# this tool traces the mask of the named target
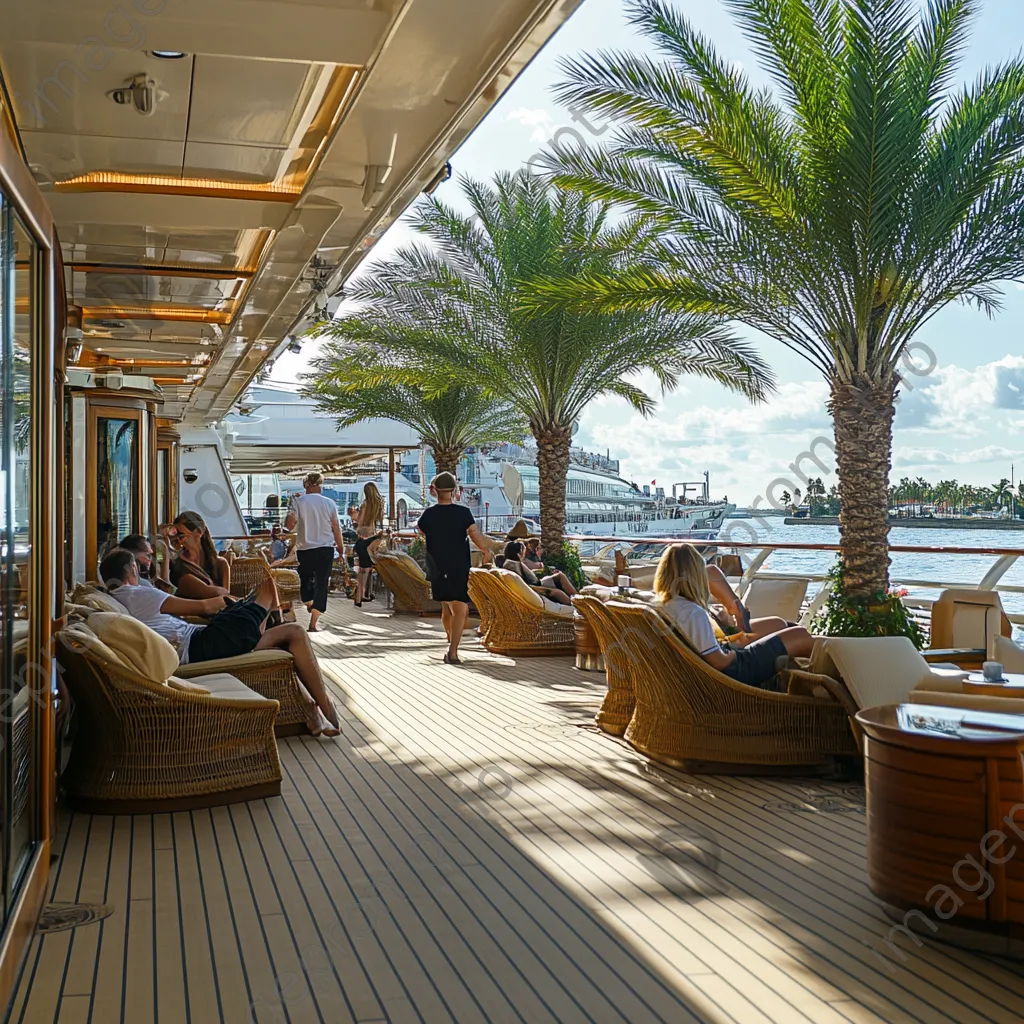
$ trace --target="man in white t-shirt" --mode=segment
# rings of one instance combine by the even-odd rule
[[[311,472],[304,479],[305,494],[293,497],[290,501],[285,527],[289,531],[295,528],[297,537],[295,546],[301,590],[300,595],[311,615],[308,630],[316,633],[318,619],[327,607],[327,599],[336,548],[344,554],[344,543],[336,504],[321,493],[323,478],[319,472]]]
[[[286,623],[263,630],[263,625],[276,600],[276,590],[269,576],[252,597],[225,606],[225,598],[189,599],[169,595],[154,587],[141,585],[136,556],[123,548],[114,548],[100,564],[100,576],[111,594],[134,617],[170,642],[177,652],[182,665],[238,656],[256,650],[283,649],[292,654],[296,673],[311,698],[307,723],[312,734],[339,735],[340,726],[336,710],[326,690],[308,638],[297,623]],[[212,616],[206,625],[187,623],[181,616]],[[320,716],[321,711],[331,725],[324,729]]]

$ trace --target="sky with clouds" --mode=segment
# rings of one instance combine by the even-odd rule
[[[779,375],[778,393],[767,403],[754,409],[743,400],[704,382],[690,381],[662,399],[657,415],[645,421],[617,399],[600,399],[582,416],[577,442],[621,459],[623,475],[642,483],[657,479],[659,485],[698,478],[706,468],[711,474],[713,492],[745,505],[764,494],[773,478],[793,476],[787,467],[819,437],[831,438],[825,383],[808,363],[776,342],[748,333]],[[892,478],[923,476],[931,480],[954,478],[973,484],[990,484],[1013,473],[1018,480],[1024,472],[1024,285],[1006,286],[1002,311],[992,321],[976,310],[955,306],[938,313],[920,332],[896,415]],[[558,131],[570,128],[590,137],[590,129],[553,101],[549,88],[560,78],[558,58],[610,49],[642,49],[646,45],[627,23],[621,0],[587,0],[498,103],[487,119],[451,159],[455,173],[486,179],[501,169],[518,169],[547,148]],[[1024,0],[983,0],[962,71],[964,79],[1016,52],[1024,42]],[[685,2],[688,16],[726,58],[739,63],[759,86],[769,84],[722,1]],[[309,342],[300,356],[282,356],[274,369],[273,379],[289,380],[302,370],[317,344]],[[378,243],[368,266],[414,237],[401,220]],[[459,206],[460,196],[454,179],[438,194]],[[587,122],[596,133],[603,125]],[[827,447],[816,449],[827,459]]]

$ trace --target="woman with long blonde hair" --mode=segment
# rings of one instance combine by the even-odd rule
[[[783,619],[759,619],[752,622],[753,631],[728,638],[723,643],[716,634],[709,606],[711,594],[707,567],[694,545],[682,543],[669,546],[662,555],[655,575],[654,588],[662,614],[675,625],[693,648],[709,665],[741,683],[764,689],[778,689],[782,684],[774,684],[780,659],[810,656],[812,639],[804,627],[787,625]]]
[[[367,482],[363,488],[364,501],[355,514],[353,524],[356,530],[355,556],[358,573],[354,602],[356,607],[361,606],[368,581],[374,565],[372,555],[382,534],[384,511],[384,503],[379,490],[374,482]]]

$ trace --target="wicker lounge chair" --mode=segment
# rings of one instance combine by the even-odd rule
[[[478,633],[483,643],[497,614],[497,607],[491,597],[491,591],[497,584],[490,579],[490,569],[482,568],[477,568],[470,571],[468,590],[470,598],[478,612],[480,620],[480,625]]]
[[[857,757],[858,750],[850,724],[848,708],[838,698],[846,691],[835,679],[800,671],[787,672],[790,693],[775,693],[741,684],[712,668],[695,653],[656,610],[643,606],[612,602],[604,606],[614,624],[614,640],[631,661],[629,674],[635,689],[636,707],[624,737],[634,748],[657,761],[692,772],[733,772],[827,767],[838,757]]]
[[[423,571],[411,556],[402,552],[397,552],[378,550],[374,557],[374,565],[379,576],[394,598],[393,610],[397,613],[402,613],[422,615],[439,614],[442,606],[432,599],[430,584]]]
[[[484,647],[493,653],[520,656],[575,655],[575,632],[572,606],[553,603],[535,592],[515,573],[503,569],[471,570],[470,577],[474,592],[479,593],[482,588],[492,616],[482,639]]]
[[[280,737],[308,733],[307,714],[307,701],[295,668],[293,656],[287,651],[279,649],[258,650],[236,657],[179,666],[175,674],[184,679],[194,679],[200,676],[216,673],[228,673],[261,696],[280,703],[275,726],[275,734]]]
[[[281,770],[274,734],[277,703],[254,694],[226,676],[206,677],[211,689],[215,687],[223,696],[184,692],[144,679],[126,666],[117,666],[86,649],[80,641],[65,633],[58,639],[57,656],[78,715],[78,728],[62,781],[69,804],[79,811],[101,814],[158,813],[219,805],[281,794]]]
[[[632,718],[636,702],[634,687],[630,674],[634,661],[617,638],[615,622],[600,599],[594,596],[578,595],[573,600],[573,605],[586,620],[596,637],[604,659],[608,690],[595,719],[596,724],[605,732],[617,736],[623,735]]]

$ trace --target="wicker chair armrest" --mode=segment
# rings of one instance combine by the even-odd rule
[[[187,664],[178,667],[174,674],[180,678],[187,679],[218,672],[225,672],[234,676],[244,682],[241,675],[248,670],[279,669],[295,664],[293,657],[288,651],[271,649],[260,653],[265,655],[258,661],[251,664],[244,664],[245,654],[239,658],[225,658]]]
[[[781,674],[787,681],[787,694],[795,696],[816,697],[815,690],[825,690],[829,697],[844,708],[852,718],[859,709],[845,684],[829,676],[800,670],[786,670]]]

